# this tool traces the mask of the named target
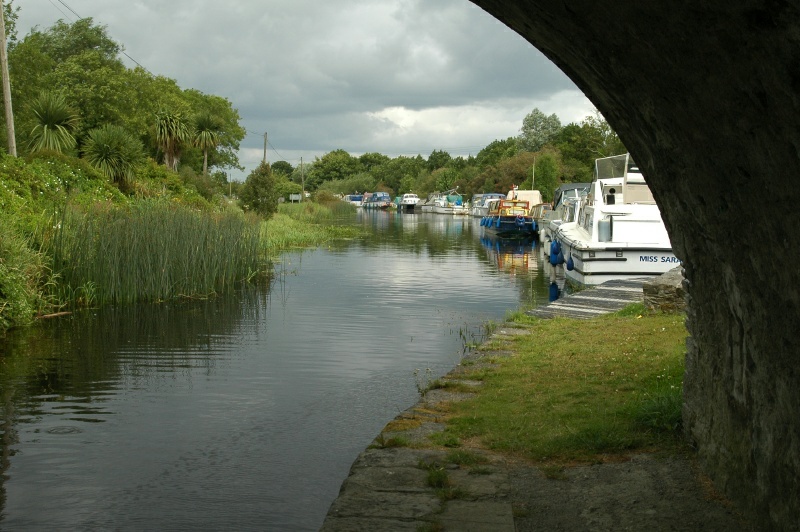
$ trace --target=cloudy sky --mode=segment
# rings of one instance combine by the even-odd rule
[[[34,25],[46,30],[60,18],[69,23],[85,16],[106,27],[109,35],[123,46],[127,55],[154,74],[174,78],[180,86],[228,98],[241,116],[248,134],[238,155],[247,172],[232,176],[241,180],[263,157],[264,132],[268,133],[268,161],[286,160],[295,165],[341,147],[354,155],[375,151],[394,157],[400,155],[429,155],[434,148],[465,156],[476,153],[492,141],[518,135],[524,116],[537,107],[547,114],[556,113],[564,124],[579,121],[592,112],[593,106],[564,74],[521,37],[466,0],[13,0],[13,5],[21,7],[17,33],[21,39]]]

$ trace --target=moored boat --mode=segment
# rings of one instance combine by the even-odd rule
[[[482,217],[488,215],[488,200],[505,198],[505,195],[500,193],[482,193],[482,194],[474,194],[470,203],[470,207],[469,211],[471,216],[478,217]]]
[[[571,283],[581,285],[596,285],[612,279],[628,279],[660,275],[681,263],[675,256],[659,209],[638,167],[628,154],[597,159],[595,167],[595,180],[591,183],[588,194],[580,201],[576,221],[563,223],[557,228],[550,249],[550,264],[565,264],[566,276]]]
[[[410,193],[406,193],[399,199],[398,207],[400,210],[413,211],[420,202],[420,198],[416,194]]]
[[[350,194],[343,196],[342,200],[347,202],[356,207],[361,207],[363,202],[363,194]]]
[[[422,213],[433,213],[434,211],[436,200],[443,194],[440,192],[434,192],[429,194],[425,200],[419,202],[417,206]]]
[[[544,246],[545,254],[549,254],[548,248],[557,228],[561,223],[575,221],[577,214],[577,206],[579,205],[580,199],[588,194],[590,183],[565,183],[558,187],[554,193],[553,200],[553,208],[549,212],[545,213],[543,220],[538,226],[539,234],[539,241],[548,245]]]
[[[514,198],[513,190],[507,194],[507,198],[489,202],[489,210],[486,216],[481,219],[481,224],[486,232],[501,238],[523,238],[536,236],[536,225],[530,214],[531,203],[524,199]]]
[[[366,194],[363,202],[362,207],[366,209],[387,209],[393,204],[390,195],[386,192],[374,192]]]
[[[464,205],[462,196],[456,192],[456,189],[452,189],[440,195],[434,199],[434,207],[433,212],[440,214],[463,214],[468,213],[468,209]]]

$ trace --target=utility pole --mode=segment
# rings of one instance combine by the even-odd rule
[[[14,126],[8,65],[6,42],[6,36],[4,14],[4,3],[0,0],[0,68],[2,71],[3,93],[3,98],[5,110],[5,119],[7,128],[8,144],[8,153],[16,158],[17,154]]]
[[[264,147],[262,163],[266,163],[267,152],[268,136],[266,131],[264,134]]]
[[[304,171],[303,162],[303,158],[301,155],[301,165],[300,163],[301,171],[301,190],[302,188],[301,195],[301,203],[303,200],[305,195],[304,184]]]
[[[536,157],[534,156],[532,168],[532,180],[531,189],[535,189],[534,183],[535,181],[535,163]]]

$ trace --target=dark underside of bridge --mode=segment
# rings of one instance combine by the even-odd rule
[[[684,420],[687,435],[716,486],[770,529],[797,529],[800,518],[800,179],[800,1],[745,1],[733,0],[650,2],[639,0],[472,0],[541,50],[582,89],[615,129],[642,168],[660,206],[677,255],[684,261],[689,298]]]

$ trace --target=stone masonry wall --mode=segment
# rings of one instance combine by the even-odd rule
[[[800,265],[800,20],[800,4],[791,0],[721,0],[657,2],[634,0],[471,0],[523,36],[557,64],[597,106],[639,163],[662,211],[677,256],[684,262],[688,295],[688,331],[684,418],[688,438],[697,448],[702,463],[718,487],[758,517],[767,529],[796,530],[800,517]]]

